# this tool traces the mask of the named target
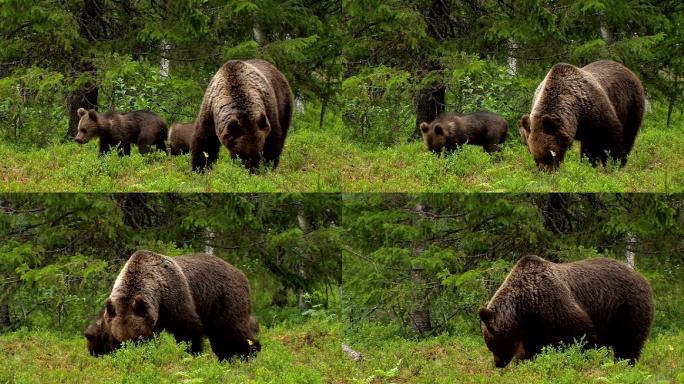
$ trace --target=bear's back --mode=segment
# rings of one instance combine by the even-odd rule
[[[222,310],[229,305],[235,311],[245,310],[249,311],[251,307],[250,291],[249,282],[244,274],[238,269],[222,259],[212,255],[203,253],[197,253],[172,258],[183,272],[187,280],[200,317],[211,316],[211,310]]]
[[[606,324],[610,322],[612,316],[620,311],[621,306],[635,304],[639,305],[643,304],[646,310],[651,307],[652,291],[649,283],[642,275],[617,260],[606,258],[598,258],[563,264],[554,264],[554,268],[558,271],[576,299],[588,313],[594,322],[598,324]]]

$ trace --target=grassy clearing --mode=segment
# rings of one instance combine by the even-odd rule
[[[614,363],[609,350],[604,348],[583,353],[575,346],[563,351],[551,350],[540,355],[533,360],[510,365],[503,369],[495,369],[491,353],[487,349],[481,337],[473,335],[453,336],[443,335],[421,341],[412,341],[396,337],[382,340],[364,342],[354,347],[364,354],[364,360],[354,365],[349,377],[352,382],[373,383],[493,383],[565,383],[569,384],[584,383],[684,383],[684,332],[672,335],[659,335],[651,338],[645,348],[642,358],[633,368],[623,362]]]
[[[94,358],[87,353],[84,338],[79,335],[60,335],[46,331],[38,332],[20,331],[0,337],[0,383],[91,383],[95,382],[192,383],[312,383],[335,382],[347,369],[348,359],[345,359],[339,345],[342,327],[335,323],[313,320],[302,325],[292,326],[279,326],[267,329],[263,326],[261,337],[263,351],[251,361],[218,362],[206,341],[206,352],[198,357],[192,357],[167,334],[149,343],[126,347],[109,356]]]
[[[547,174],[536,171],[533,160],[513,129],[502,152],[494,156],[487,155],[478,147],[467,146],[452,156],[437,157],[425,151],[421,142],[405,143],[383,148],[348,139],[348,135],[339,118],[331,117],[324,130],[319,130],[314,112],[297,116],[278,170],[263,170],[260,174],[250,175],[239,163],[231,161],[224,148],[216,166],[203,176],[191,172],[189,155],[174,158],[160,153],[144,157],[137,154],[124,159],[112,154],[101,158],[97,156],[97,142],[92,142],[82,147],[74,143],[58,144],[41,149],[16,147],[0,143],[0,191],[96,191],[264,192],[287,191],[336,192],[507,191],[544,192],[550,191],[615,192],[675,192],[684,190],[684,120],[667,130],[663,121],[656,119],[660,112],[656,111],[648,115],[625,168],[593,168],[588,163],[579,161],[578,144],[570,151],[559,172]]]
[[[473,335],[454,336],[442,335],[418,342],[394,337],[375,340],[371,337],[352,346],[363,354],[363,360],[354,363],[339,347],[343,333],[341,324],[318,320],[313,320],[301,325],[264,329],[261,338],[264,348],[256,358],[246,362],[240,361],[221,363],[209,352],[193,358],[167,334],[152,342],[125,348],[110,356],[95,359],[86,353],[84,339],[78,335],[60,335],[46,331],[36,332],[20,331],[0,337],[0,383],[16,383],[165,382],[205,383],[212,382],[256,383],[561,383],[575,384],[581,382],[614,383],[684,383],[684,333],[656,335],[647,342],[642,359],[632,368],[622,362],[614,363],[608,350],[602,349],[582,353],[575,347],[562,351],[548,351],[531,361],[511,365],[501,370],[494,368],[492,357],[479,336]]]

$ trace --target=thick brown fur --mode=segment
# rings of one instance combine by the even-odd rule
[[[521,119],[521,134],[536,162],[539,168],[545,170],[555,170],[563,160],[567,150],[575,140],[580,141],[580,151],[582,158],[587,157],[594,166],[600,163],[605,165],[609,157],[624,166],[631,150],[643,118],[645,102],[644,88],[637,76],[621,64],[607,60],[601,60],[580,68],[564,63],[554,65],[536,91],[529,119]]]
[[[508,127],[506,120],[501,116],[488,112],[477,112],[464,115],[444,112],[429,124],[425,122],[421,123],[420,128],[423,140],[428,150],[439,153],[443,150],[452,151],[465,144],[482,146],[485,151],[490,153],[499,150],[501,145],[506,139]]]
[[[584,338],[586,347],[603,346],[612,346],[616,359],[626,359],[633,363],[638,359],[651,327],[654,315],[654,310],[651,286],[645,278],[625,265],[613,259],[601,258],[561,264],[553,263],[536,256],[524,256],[515,266],[488,304],[479,310],[483,333],[486,344],[494,356],[496,367],[504,367],[512,360],[530,359],[540,352],[543,346],[569,344]]]
[[[170,154],[174,156],[182,155],[190,152],[190,148],[195,127],[194,128],[195,123],[173,123],[169,129],[168,136]]]
[[[101,114],[92,109],[78,108],[78,114],[80,118],[75,141],[82,145],[95,137],[99,137],[99,153],[103,154],[117,148],[119,155],[130,155],[131,144],[137,145],[141,154],[148,153],[153,145],[161,151],[166,151],[165,143],[167,129],[166,122],[154,113],[149,111],[137,111],[126,113],[109,112]]]
[[[292,91],[286,78],[271,64],[262,60],[255,59],[246,61],[234,60],[229,61],[220,68],[208,85],[197,119],[191,147],[193,170],[200,171],[216,162],[221,144],[225,146],[233,158],[239,157],[246,168],[253,170],[264,160],[275,168],[278,164],[292,116]]]
[[[175,336],[176,340],[188,342],[192,353],[201,353],[203,336],[207,336],[214,352],[220,360],[239,356],[245,358],[261,349],[255,333],[259,325],[251,315],[251,304],[249,282],[242,272],[220,258],[207,254],[192,254],[172,258],[147,251],[137,251],[130,258],[117,278],[111,294],[106,303],[104,314],[104,325],[118,344],[128,340],[148,339],[162,330],[168,331]]]

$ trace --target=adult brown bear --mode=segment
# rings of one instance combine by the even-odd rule
[[[643,118],[645,101],[644,89],[638,77],[623,65],[609,60],[601,60],[580,68],[565,63],[555,64],[535,92],[531,112],[528,118],[521,119],[521,134],[536,162],[539,168],[545,170],[555,170],[563,160],[567,150],[575,140],[580,141],[580,152],[582,157],[587,157],[594,166],[598,163],[606,164],[608,157],[624,166],[631,150]]]
[[[94,137],[99,137],[99,153],[103,154],[113,149],[117,149],[120,156],[125,155],[130,155],[131,144],[136,144],[141,154],[149,152],[153,146],[162,151],[166,151],[165,143],[167,126],[163,119],[151,111],[136,111],[128,113],[107,112],[102,114],[90,109],[79,108],[77,112],[80,117],[75,141],[81,144],[85,144]]]
[[[612,346],[616,359],[627,359],[633,364],[639,357],[653,321],[654,311],[651,287],[645,278],[625,265],[613,259],[601,258],[561,264],[553,263],[536,256],[525,256],[517,263],[504,282],[485,307],[481,308],[479,313],[485,342],[492,353],[497,367],[504,367],[513,359],[530,359],[540,352],[543,347],[549,345],[570,344],[584,337],[587,347],[600,346]]]
[[[96,323],[90,334],[97,336],[108,332],[111,336],[111,344],[108,339],[94,338],[93,347],[99,347],[98,342],[104,345],[105,353],[109,352],[125,341],[151,338],[155,333],[165,330],[174,335],[177,341],[189,342],[191,352],[196,354],[202,351],[202,340],[205,335],[209,338],[213,351],[221,360],[239,356],[245,358],[261,349],[255,334],[259,325],[251,315],[251,304],[249,282],[242,272],[220,258],[207,254],[191,254],[173,258],[147,251],[137,251],[130,257],[117,278],[102,315],[103,322]],[[111,350],[106,350],[108,345],[112,346]]]
[[[176,156],[191,152],[190,148],[194,131],[194,123],[173,123],[169,129],[168,138],[171,155]]]
[[[490,153],[498,150],[506,138],[508,127],[506,120],[502,117],[496,114],[488,112],[477,112],[464,115],[460,115],[445,112],[440,114],[432,123],[422,122],[420,128],[423,140],[428,150],[439,153],[443,150],[452,151],[465,144],[482,146],[485,151]]]
[[[292,116],[292,92],[286,78],[271,64],[262,60],[254,59],[245,61],[237,60],[228,61],[220,68],[208,85],[197,119],[191,147],[193,170],[201,171],[215,162],[221,145],[225,146],[233,158],[240,158],[244,166],[252,171],[264,160],[277,168]]]
[[[98,357],[112,352],[120,347],[121,343],[114,339],[103,318],[105,309],[102,309],[96,318],[85,330],[84,335],[87,340],[87,346],[89,353],[93,356]],[[254,316],[250,316],[249,323],[249,327],[251,334],[255,336],[259,334],[260,325],[258,321]],[[251,354],[255,353],[259,351],[260,347],[259,343],[253,340]]]

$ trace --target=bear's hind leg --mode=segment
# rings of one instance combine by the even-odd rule
[[[139,139],[137,143],[136,143],[138,147],[139,151],[140,154],[143,155],[149,153],[151,149],[150,143],[148,143],[148,140],[144,139]]]

